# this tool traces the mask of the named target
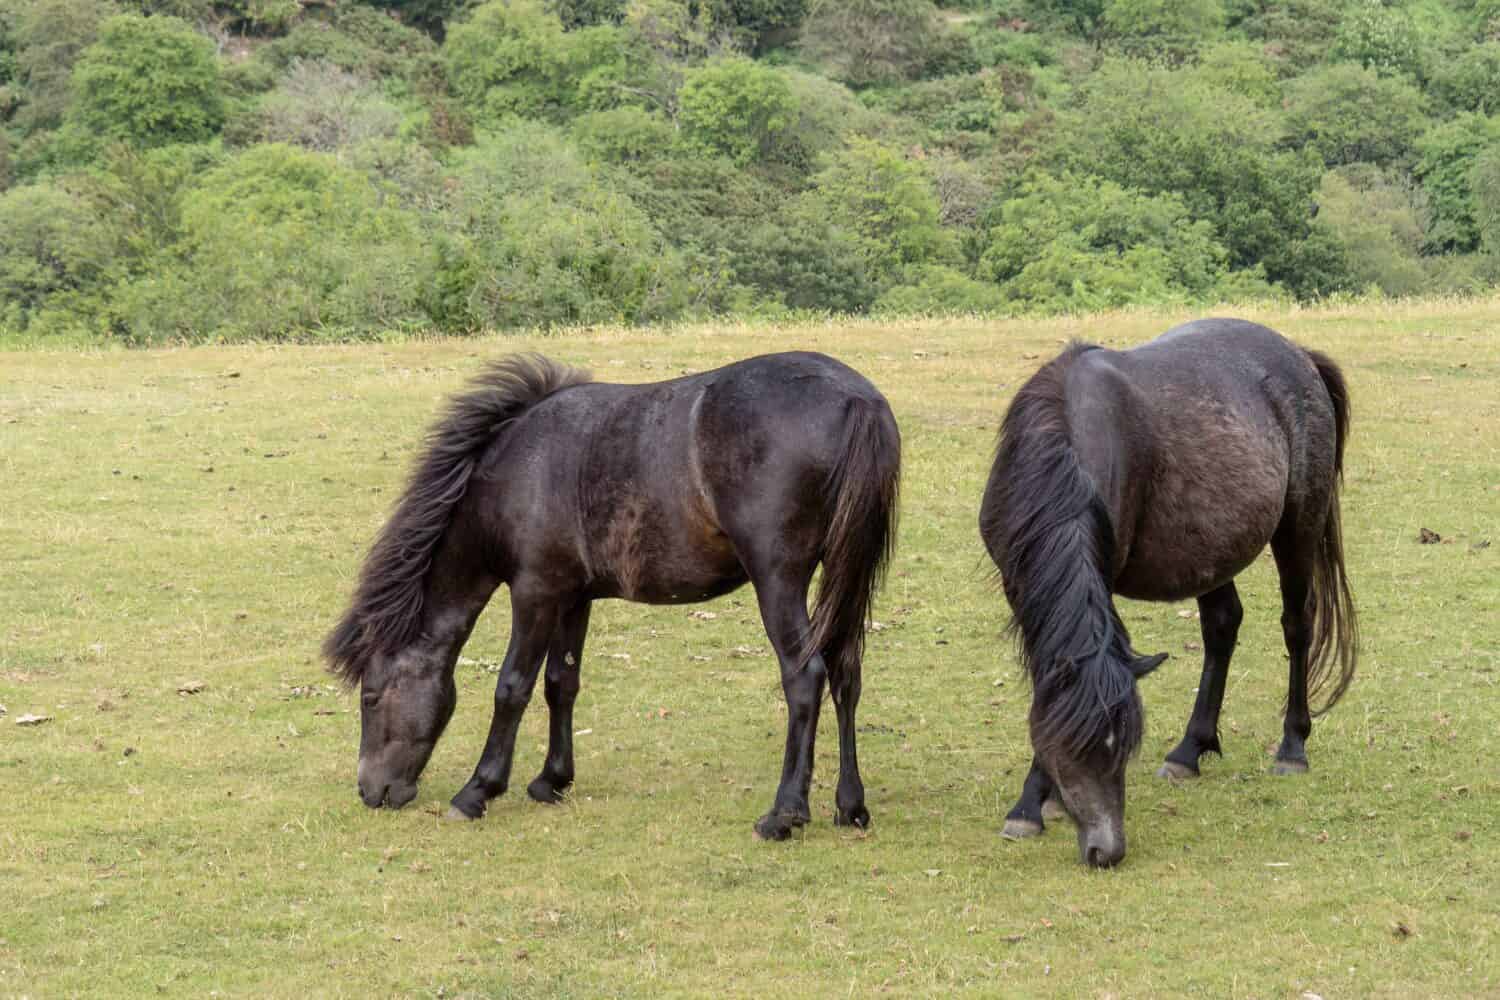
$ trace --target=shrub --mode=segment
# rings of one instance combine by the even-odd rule
[[[109,0],[8,0],[0,10],[11,21],[10,36],[15,48],[14,77],[24,85],[24,100],[15,112],[14,123],[24,134],[54,127],[61,123],[73,94],[71,78],[74,66],[80,55],[97,39],[100,27],[117,10]]]
[[[216,57],[211,43],[175,17],[124,15],[106,20],[100,28],[99,40],[84,51],[73,72],[74,99],[67,112],[67,125],[92,140],[112,139],[143,147],[201,141],[217,133],[223,121],[224,111]]]
[[[697,311],[720,312],[740,309],[760,294],[735,277],[737,265],[761,228],[779,225],[787,207],[785,192],[773,185],[762,173],[743,170],[724,157],[664,156],[627,162],[630,173],[619,180],[623,187],[683,259],[685,277],[693,291],[689,307]],[[776,264],[756,265],[756,273],[765,273]]]
[[[785,78],[775,70],[741,57],[720,57],[687,74],[679,98],[679,122],[684,139],[704,152],[723,155],[743,166],[766,158],[796,120],[797,102]]]
[[[1078,107],[1060,118],[1059,139],[1047,157],[1061,170],[1094,174],[1147,194],[1175,193],[1187,205],[1191,218],[1209,221],[1230,254],[1229,266],[1237,271],[1262,265],[1269,279],[1300,295],[1316,293],[1304,282],[1308,263],[1298,242],[1308,238],[1314,193],[1322,168],[1315,155],[1277,151],[1283,133],[1275,114],[1250,99],[1212,86],[1188,71],[1155,69],[1128,62],[1106,63],[1082,91]]]
[[[256,51],[254,61],[284,71],[298,62],[325,62],[361,76],[387,76],[412,72],[412,61],[436,56],[437,48],[426,35],[368,7],[360,6],[340,6],[333,21],[301,20],[284,36],[273,39]]]
[[[1191,220],[1183,200],[1172,194],[1150,196],[1090,177],[1037,175],[1024,182],[1016,196],[1000,201],[988,217],[979,269],[982,275],[997,283],[1008,300],[1027,310],[1052,311],[1094,309],[1144,302],[1160,303],[1199,301],[1212,298],[1226,268],[1228,251],[1214,239],[1211,223]]]
[[[1451,122],[1434,126],[1417,143],[1418,157],[1414,171],[1426,195],[1431,214],[1427,237],[1428,252],[1469,252],[1478,248],[1480,239],[1470,184],[1470,172],[1477,157],[1500,142],[1500,119],[1465,113]]]
[[[1492,144],[1476,155],[1469,171],[1468,181],[1472,194],[1473,213],[1481,249],[1496,260],[1500,262],[1500,144]]]
[[[812,189],[805,197],[808,209],[854,235],[864,270],[881,288],[896,283],[905,270],[919,264],[944,262],[956,256],[952,236],[941,227],[939,202],[931,180],[918,164],[906,160],[895,151],[868,140],[855,140],[844,150],[829,157],[826,166],[813,179]]]
[[[555,132],[527,125],[481,143],[461,156],[454,178],[445,237],[440,243],[441,265],[429,311],[443,326],[454,329],[501,328],[599,322],[639,322],[672,315],[683,306],[682,265],[642,211],[600,171],[590,167]]]
[[[1418,79],[1423,77],[1423,59],[1416,30],[1408,14],[1400,7],[1387,7],[1378,0],[1356,0],[1346,10],[1329,53],[1330,59],[1354,61],[1383,75],[1405,74]]]
[[[573,121],[573,136],[580,149],[592,156],[607,162],[622,163],[666,155],[671,149],[676,135],[672,126],[660,115],[641,108],[627,107],[585,113]]]
[[[255,137],[258,141],[287,143],[318,151],[332,152],[380,137],[392,137],[398,132],[402,117],[400,109],[368,83],[328,62],[297,62],[292,65],[277,89],[263,100],[257,112],[258,125]]]
[[[585,111],[624,103],[616,84],[629,76],[631,58],[624,34],[617,28],[600,26],[565,33],[561,21],[535,0],[494,0],[475,9],[466,20],[452,28],[441,50],[453,93],[480,121],[496,126],[512,115],[557,120]]]
[[[821,156],[839,149],[849,136],[874,132],[878,127],[878,116],[867,108],[848,88],[834,81],[792,68],[783,68],[778,71],[787,84],[794,102],[794,114],[790,123],[777,134],[768,153],[770,159],[791,166],[800,173],[812,171]]]
[[[1303,72],[1323,59],[1337,33],[1342,20],[1344,5],[1340,0],[1280,0],[1273,4],[1256,4],[1256,9],[1239,25],[1248,39],[1263,44],[1264,51],[1283,67],[1283,75],[1290,76]]]
[[[443,207],[445,178],[444,168],[437,158],[423,146],[391,138],[382,137],[366,141],[349,149],[344,156],[345,164],[365,175],[383,192],[393,194],[402,205],[429,217]]]
[[[1500,110],[1500,42],[1489,41],[1466,49],[1455,58],[1443,61],[1432,76],[1431,89],[1438,99],[1454,110],[1492,114]]]
[[[1106,0],[1101,19],[1103,34],[1125,53],[1179,62],[1184,61],[1202,45],[1221,33],[1224,25],[1225,13],[1221,0]]]
[[[1191,71],[1194,77],[1212,87],[1248,98],[1263,107],[1269,108],[1278,105],[1281,99],[1281,87],[1270,59],[1265,55],[1263,47],[1242,41],[1231,41],[1218,44],[1202,53],[1197,64]]]
[[[1351,64],[1338,64],[1310,73],[1287,84],[1289,139],[1317,151],[1329,167],[1358,162],[1390,164],[1408,155],[1425,125],[1425,104],[1422,93],[1404,79],[1379,76],[1375,71]]]
[[[1328,230],[1343,247],[1351,283],[1358,288],[1376,287],[1386,294],[1398,296],[1416,294],[1425,287],[1426,277],[1420,258],[1424,237],[1420,205],[1420,192],[1403,185],[1401,181],[1366,164],[1330,172],[1323,177],[1318,196],[1320,211],[1314,227]]]
[[[330,156],[274,144],[259,146],[204,174],[198,187],[183,196],[181,210],[183,236],[177,247],[152,272],[120,288],[112,308],[118,333],[132,341],[145,342],[169,339],[279,339],[368,334],[421,320],[418,299],[429,263],[414,216],[383,200],[374,185],[361,173],[339,166]]]
[[[856,234],[835,225],[804,206],[793,206],[787,211],[753,224],[737,246],[733,261],[734,282],[753,291],[756,297],[792,309],[850,313],[867,311],[879,290],[863,266],[862,248]]]
[[[892,287],[882,294],[873,307],[875,312],[888,315],[926,315],[993,314],[1007,311],[1008,300],[1004,292],[993,283],[978,281],[950,267],[938,265],[917,269],[908,283]]]
[[[26,330],[40,314],[49,311],[56,315],[70,312],[84,296],[96,290],[104,282],[115,259],[115,245],[107,226],[72,192],[46,183],[17,187],[0,194],[0,326],[13,330]],[[86,324],[86,317],[75,320]]]
[[[855,87],[912,79],[933,57],[941,45],[942,30],[931,0],[813,0],[802,28],[800,46],[803,53],[826,70],[827,75]]]

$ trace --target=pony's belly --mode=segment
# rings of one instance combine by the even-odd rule
[[[610,595],[641,603],[660,604],[692,603],[718,597],[739,587],[749,579],[727,536],[698,512],[688,507],[667,507],[633,498],[617,505],[604,536],[603,557],[597,564],[611,584]]]
[[[1168,565],[1159,567],[1145,564],[1136,565],[1133,559],[1111,588],[1115,593],[1131,599],[1149,601],[1178,601],[1198,597],[1230,581],[1252,563],[1264,545],[1263,544],[1241,559],[1217,563],[1213,565],[1189,566]]]
[[[632,595],[622,595],[635,602],[659,605],[685,604],[702,602],[730,593],[748,581],[748,577],[741,571],[737,576],[720,578],[712,581],[693,581],[674,585],[667,582],[655,583],[639,589]]]
[[[1127,598],[1155,601],[1175,601],[1196,597],[1225,584],[1251,564],[1268,543],[1280,519],[1280,505],[1267,503],[1258,509],[1238,511],[1242,520],[1235,525],[1222,519],[1189,518],[1173,523],[1149,524],[1145,532],[1138,534],[1111,589]]]

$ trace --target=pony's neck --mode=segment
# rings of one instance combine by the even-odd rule
[[[1129,754],[1138,731],[1139,705],[1134,693],[1129,638],[1113,606],[1108,573],[1113,565],[1115,537],[1110,512],[1082,465],[1070,439],[1064,389],[1067,366],[1086,349],[1080,345],[1044,368],[1020,390],[1007,413],[990,489],[996,494],[984,528],[995,544],[1006,594],[1013,610],[1012,629],[1019,637],[1022,658],[1034,686],[1033,734],[1058,742],[1076,754],[1106,740],[1118,727],[1129,731],[1108,744],[1115,752]]]

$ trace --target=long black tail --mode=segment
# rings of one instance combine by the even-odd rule
[[[803,652],[804,660],[821,651],[835,687],[858,686],[868,613],[893,551],[898,513],[901,436],[885,400],[854,397],[849,404],[841,457],[829,475],[826,492],[831,511],[823,549],[821,582],[812,614],[812,637]]]
[[[1340,501],[1344,452],[1349,432],[1350,406],[1347,384],[1337,364],[1321,353],[1309,350],[1308,354],[1318,371],[1334,407],[1336,436],[1335,477],[1323,534],[1317,548],[1309,597],[1313,613],[1313,633],[1308,659],[1309,693],[1317,694],[1332,680],[1332,689],[1314,715],[1320,715],[1332,708],[1346,692],[1355,675],[1358,656],[1358,631],[1356,615],[1344,559],[1341,525]],[[1336,674],[1330,670],[1335,660],[1338,666]]]

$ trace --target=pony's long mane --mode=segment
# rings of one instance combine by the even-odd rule
[[[426,575],[455,508],[465,494],[472,473],[483,452],[504,424],[532,405],[562,388],[587,382],[590,375],[535,354],[510,356],[492,363],[472,381],[470,389],[452,399],[444,416],[429,432],[426,445],[405,490],[365,560],[351,605],[321,648],[331,670],[351,685],[358,682],[372,656],[391,653],[411,643],[421,630]]]
[[[1134,656],[1126,630],[1112,604],[1109,580],[1114,558],[1114,533],[1110,514],[1073,449],[1066,420],[1065,379],[1070,364],[1095,345],[1074,343],[1030,379],[1011,402],[1002,426],[990,490],[997,492],[980,528],[996,557],[1012,616],[1008,627],[1033,686],[1032,735],[1039,749],[1046,744],[1077,758],[1103,752],[1120,765],[1138,748],[1144,729],[1144,715],[1129,665]]]

